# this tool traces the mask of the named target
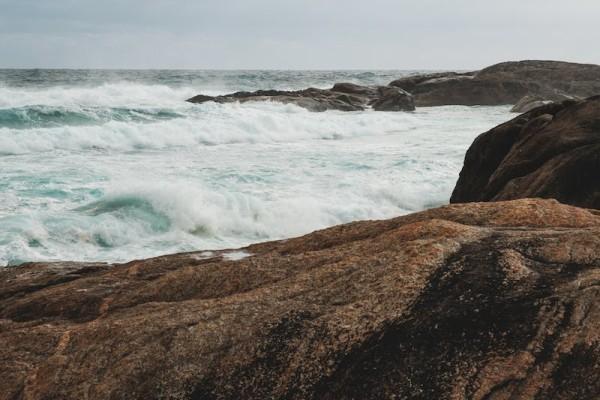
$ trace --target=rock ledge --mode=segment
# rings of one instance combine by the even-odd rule
[[[243,249],[249,256],[235,262],[221,252],[179,254],[115,265],[77,263],[59,264],[29,264],[0,271],[0,397],[6,399],[357,399],[410,398],[421,399],[593,399],[600,395],[600,214],[548,200],[518,200],[509,202],[458,204],[384,221],[357,222],[320,231],[295,239],[259,244]]]

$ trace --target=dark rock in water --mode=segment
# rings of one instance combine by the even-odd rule
[[[210,96],[199,94],[187,100],[188,102],[197,103],[201,103],[209,101],[213,101],[214,97],[212,96]]]
[[[520,81],[535,82],[545,84],[554,89],[579,96],[583,96],[587,97],[597,94],[600,83],[600,65],[574,63],[555,61],[546,61],[528,60],[530,61],[510,62],[504,62],[486,68],[477,73],[478,79],[488,79],[504,81]]]
[[[312,88],[296,91],[260,90],[253,92],[238,92],[227,95],[214,97],[201,95],[195,96],[186,101],[194,103],[203,103],[209,101],[220,103],[256,101],[272,101],[295,104],[311,111],[339,110],[344,111],[362,111],[371,106],[375,109],[381,111],[411,111],[415,109],[413,98],[410,94],[401,89],[388,87],[370,87],[357,85],[349,83],[339,83],[329,90]]]
[[[414,75],[395,80],[387,86],[375,87],[363,86],[350,83],[339,83],[327,90],[312,88],[296,91],[261,90],[254,92],[238,92],[227,95],[214,97],[199,95],[187,100],[191,102],[200,103],[214,101],[219,103],[269,100],[295,104],[313,111],[337,110],[348,111],[360,111],[372,106],[375,110],[386,111],[409,111],[418,106],[464,105],[468,106],[516,104],[525,97],[535,97],[547,102],[557,102],[572,98],[584,98],[600,93],[600,66],[596,65],[549,61],[503,62],[476,72],[444,72]],[[528,105],[516,107],[515,112],[525,112],[542,104],[528,102]],[[389,88],[397,88],[403,90],[397,93],[391,92]],[[393,97],[384,98],[383,93]]]
[[[418,75],[393,81],[390,85],[402,88],[414,95],[416,106],[465,105],[491,105],[514,104],[525,96],[540,96],[545,100],[560,101],[563,95],[582,98],[600,94],[600,66],[596,65],[549,61],[522,61],[500,63],[477,72],[461,73],[445,73]]]
[[[393,87],[379,87],[377,90],[377,95],[374,100],[372,100],[370,104],[375,111],[395,111],[414,110],[414,101],[411,95],[407,95],[407,92],[399,88]]]
[[[428,81],[436,81],[438,82],[457,79],[458,80],[472,78],[476,72],[466,72],[462,73],[454,72],[438,72],[440,73],[416,74],[401,78],[390,83],[389,86],[392,86],[401,88],[412,93],[418,86]]]
[[[600,397],[600,214],[548,200],[523,200],[508,202],[452,205],[385,221],[359,222],[327,229],[294,239],[245,247],[248,257],[223,257],[226,251],[172,255],[111,266],[92,264],[36,264],[0,269],[0,397],[6,399],[407,399],[591,399]]]
[[[457,105],[465,105],[469,106],[480,105],[492,106],[490,105],[513,104],[525,95],[532,92],[536,92],[539,88],[535,85],[523,82],[503,82],[477,79],[474,77],[457,77],[423,82],[414,89],[413,93],[417,105],[422,106]]]
[[[554,198],[564,203],[585,207],[600,209],[600,95],[581,101],[566,101],[562,103],[544,105],[524,114],[481,135],[476,139],[467,152],[463,168],[451,198],[451,202],[492,201],[531,197]]]
[[[371,97],[377,97],[377,88],[373,87],[363,86],[351,83],[336,83],[331,90],[331,91],[335,92],[351,94],[358,95],[363,95]]]

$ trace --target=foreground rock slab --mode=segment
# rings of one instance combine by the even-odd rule
[[[330,110],[349,111],[360,111],[371,108],[377,111],[413,111],[415,107],[413,98],[409,93],[399,88],[382,86],[378,87],[362,86],[349,83],[338,83],[330,89],[320,89],[312,88],[296,91],[260,90],[253,92],[240,92],[216,97],[201,95],[194,96],[186,101],[200,104],[210,101],[222,103],[257,101],[273,101],[288,104],[294,104],[309,110],[318,112]]]
[[[567,98],[583,98],[600,94],[600,66],[591,64],[583,64],[554,61],[529,60],[525,61],[499,63],[476,72],[458,73],[454,72],[416,75],[399,79],[389,84],[403,89],[414,95],[416,106],[467,105],[467,106],[516,104],[526,96],[535,96],[544,101],[561,101]]]
[[[0,399],[373,399],[396,398],[435,399],[591,399],[600,397],[600,213],[544,200],[519,200],[508,202],[452,205],[390,220],[352,223],[316,232],[300,238],[250,246],[234,253],[227,251],[180,254],[116,265],[75,263],[33,264],[1,269],[0,282]]]
[[[458,203],[473,201],[493,201],[532,197],[554,198],[564,203],[590,208],[600,209],[600,95],[581,101],[568,101],[558,104],[543,105],[479,136],[467,151],[463,168],[451,198],[451,202]]]

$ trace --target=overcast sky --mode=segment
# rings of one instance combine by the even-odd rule
[[[600,64],[600,0],[280,0],[0,0],[0,67],[143,68],[260,69],[470,69],[505,60],[530,59],[557,59]]]

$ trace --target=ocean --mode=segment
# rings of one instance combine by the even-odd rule
[[[383,84],[416,71],[202,71],[0,70],[0,266],[15,265],[25,262],[62,260],[120,262],[185,251],[233,248],[256,242],[292,237],[337,224],[358,220],[387,218],[446,204],[456,181],[468,146],[479,134],[511,118],[508,107],[469,107],[455,106],[419,108],[414,112],[336,112],[312,113],[296,106],[273,103],[215,104],[190,105],[183,100],[197,94],[217,95],[240,90],[326,88],[339,81],[363,84]]]

